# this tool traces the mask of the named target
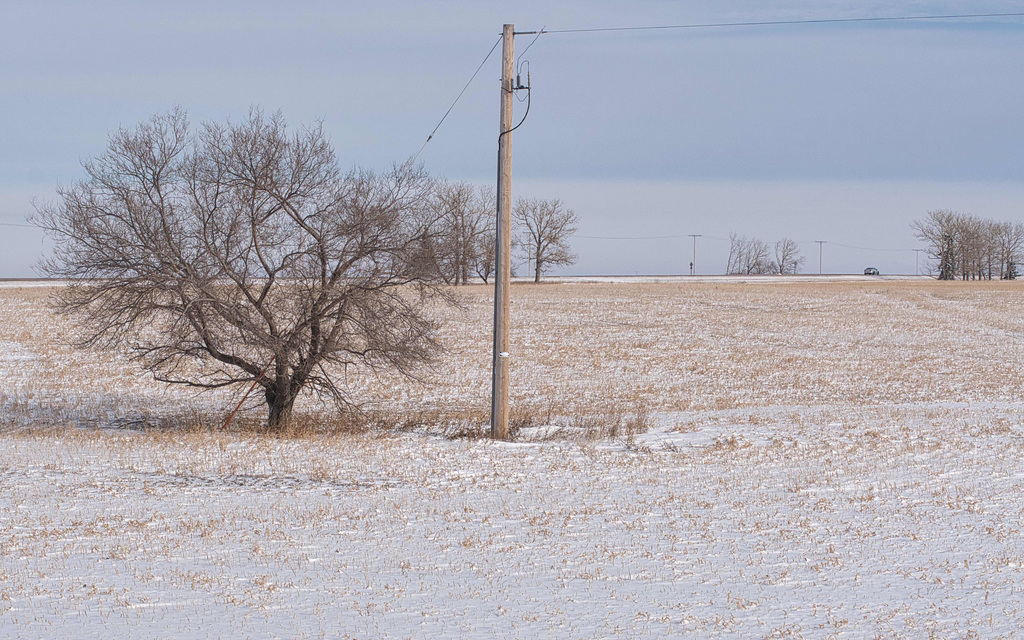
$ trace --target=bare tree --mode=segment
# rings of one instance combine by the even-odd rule
[[[956,248],[955,237],[951,234],[942,235],[938,258],[938,278],[941,280],[954,280],[956,276],[957,253]]]
[[[959,276],[962,280],[1004,278],[1014,273],[1024,247],[1024,223],[999,222],[980,218],[971,214],[946,210],[929,211],[925,218],[913,221],[911,226],[917,237],[926,243],[932,263],[929,267],[937,270],[939,279],[953,279]]]
[[[1024,223],[1018,222],[1002,222],[996,224],[994,228],[993,240],[998,255],[999,273],[1000,279],[1017,279],[1016,267],[1024,250]]]
[[[496,209],[497,201],[494,189],[489,186],[479,187],[477,192],[478,204],[484,216],[482,231],[475,236],[472,258],[472,266],[476,274],[486,284],[491,274],[495,273],[496,265]]]
[[[565,208],[559,199],[544,200],[522,198],[517,200],[513,211],[515,223],[520,228],[516,244],[521,249],[528,264],[533,266],[534,281],[539,283],[541,274],[555,266],[575,264],[577,258],[568,245],[569,238],[576,230],[577,217],[573,210]]]
[[[734,232],[730,234],[730,245],[725,274],[730,275],[737,272],[737,266],[739,262],[740,256],[744,249],[745,239]]]
[[[266,118],[258,109],[238,124],[206,123],[194,131],[182,110],[174,111],[113,135],[103,156],[84,164],[87,178],[58,190],[58,202],[38,208],[35,221],[52,235],[56,249],[42,267],[48,275],[71,280],[58,297],[59,310],[82,318],[82,344],[122,347],[160,380],[203,388],[257,382],[262,388],[271,429],[286,425],[302,389],[344,403],[348,400],[336,374],[343,367],[389,368],[408,373],[435,354],[434,326],[422,312],[429,292],[438,292],[430,270],[423,270],[420,249],[435,223],[425,205],[432,185],[422,171],[402,165],[380,174],[357,169],[341,174],[333,150],[318,123],[290,134],[280,113]]]
[[[957,221],[958,214],[949,210],[934,210],[928,212],[924,219],[912,221],[911,227],[919,239],[926,243],[928,256],[937,266],[939,279],[954,279],[957,261],[956,249]]]
[[[744,268],[746,274],[767,274],[774,271],[769,255],[769,249],[767,244],[760,239],[752,238],[749,241]]]
[[[480,236],[477,240],[476,259],[474,267],[477,275],[486,285],[490,277],[495,271],[496,249],[496,234],[492,225],[488,231]]]
[[[730,251],[727,266],[727,274],[736,275],[768,274],[774,272],[775,268],[769,257],[769,246],[764,242],[755,238],[749,238],[733,233],[730,236]]]
[[[962,280],[983,279],[985,275],[984,266],[985,262],[986,246],[985,222],[972,215],[966,214],[961,214],[957,216],[956,222],[959,257],[959,263]]]
[[[430,244],[427,252],[432,258],[440,277],[449,284],[467,284],[471,273],[480,270],[477,263],[481,260],[481,251],[486,251],[481,241],[494,231],[494,214],[493,191],[486,189],[476,189],[468,183],[441,181],[436,185],[431,203],[437,227],[428,239]]]
[[[776,242],[774,249],[775,257],[773,265],[773,271],[781,275],[794,274],[798,273],[800,268],[805,263],[805,257],[801,256],[797,243],[789,238],[783,238]]]

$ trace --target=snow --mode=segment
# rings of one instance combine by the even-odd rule
[[[784,435],[762,446],[741,435],[659,449],[589,446],[563,442],[506,446],[479,440],[448,441],[415,435],[288,441],[195,433],[177,437],[100,432],[9,434],[0,440],[3,486],[0,616],[4,637],[192,637],[197,635],[283,637],[608,637],[730,636],[851,637],[907,635],[1012,637],[1024,613],[1019,591],[1024,589],[1019,428],[983,437],[895,425],[869,437],[856,430],[814,424],[799,440]]]
[[[755,275],[702,275],[690,276],[678,275],[592,276],[561,276],[545,278],[545,282],[567,284],[598,283],[633,284],[670,283],[685,284],[716,283],[776,285],[781,284],[804,283],[867,282],[894,281],[909,281],[932,280],[931,276],[898,274],[892,275],[869,276],[858,274],[823,274]],[[514,281],[525,283],[532,282],[531,278],[518,277]]]
[[[486,332],[475,327],[489,312],[486,293],[470,293],[464,311],[439,311],[448,344],[443,384],[424,385],[387,378],[353,382],[353,389],[393,414],[450,405],[408,429],[291,439],[194,429],[94,429],[73,425],[178,416],[183,404],[214,413],[231,404],[228,396],[195,397],[155,385],[114,355],[76,352],[60,345],[61,326],[35,292],[4,291],[0,367],[7,381],[0,402],[0,638],[161,637],[416,638],[771,637],[1016,637],[1024,612],[1024,462],[1024,393],[1020,390],[1022,289],[1013,282],[947,286],[930,282],[744,284],[647,282],[515,288],[518,335],[514,395],[527,409],[516,443],[449,437],[442,421],[468,422],[467,434],[480,433],[479,413],[458,413],[486,398]]]
[[[0,288],[5,289],[49,288],[62,286],[63,281],[59,280],[45,279],[0,279]]]

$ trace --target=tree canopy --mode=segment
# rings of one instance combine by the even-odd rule
[[[345,403],[347,399],[338,373],[349,366],[396,369],[408,373],[435,354],[434,326],[423,312],[432,294],[438,294],[436,269],[425,267],[422,251],[437,228],[430,209],[431,182],[421,169],[401,164],[381,173],[360,169],[341,172],[333,149],[318,123],[290,132],[280,112],[269,116],[255,109],[241,122],[191,124],[182,110],[176,110],[112,135],[105,153],[84,164],[85,179],[58,189],[58,201],[38,208],[34,218],[55,240],[53,255],[41,265],[46,274],[71,282],[59,295],[59,309],[82,318],[82,344],[120,347],[164,381],[208,388],[256,381],[262,388],[272,429],[287,424],[296,398],[303,389]]]

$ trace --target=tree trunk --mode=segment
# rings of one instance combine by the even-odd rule
[[[273,388],[267,389],[265,395],[269,410],[268,419],[268,428],[272,431],[277,431],[286,428],[291,420],[294,403],[296,399],[296,394],[290,392],[290,390],[282,390],[277,387],[281,386],[276,384]]]
[[[280,430],[288,426],[291,420],[293,405],[296,398],[292,397],[287,399],[277,400],[269,406],[268,428],[273,431]]]

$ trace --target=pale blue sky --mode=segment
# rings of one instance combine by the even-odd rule
[[[1008,19],[543,35],[527,54],[534,88],[531,113],[513,141],[514,191],[519,195],[561,198],[580,215],[580,236],[706,235],[698,246],[698,271],[717,274],[724,269],[726,243],[714,240],[733,231],[770,241],[787,236],[804,243],[808,271],[817,271],[816,239],[827,240],[825,271],[855,271],[872,264],[887,272],[913,272],[911,220],[934,208],[956,208],[999,219],[1024,219],[1024,77],[1024,19]],[[7,1],[0,22],[0,223],[22,223],[34,197],[52,198],[54,185],[81,177],[80,160],[101,153],[109,132],[180,104],[196,119],[239,117],[252,105],[282,110],[293,124],[323,117],[343,165],[382,166],[415,153],[508,21],[520,30],[870,16],[1024,11],[1024,1],[843,2],[830,0],[635,2],[313,2],[45,3]],[[420,158],[431,173],[482,183],[493,180],[496,149],[498,55],[493,56]],[[602,240],[581,238],[575,242],[581,261],[567,273],[681,273],[688,270],[690,240]],[[43,246],[37,230],[0,226],[0,276],[28,276]],[[516,43],[520,52],[532,37],[519,36]],[[839,246],[900,250],[868,251]]]

